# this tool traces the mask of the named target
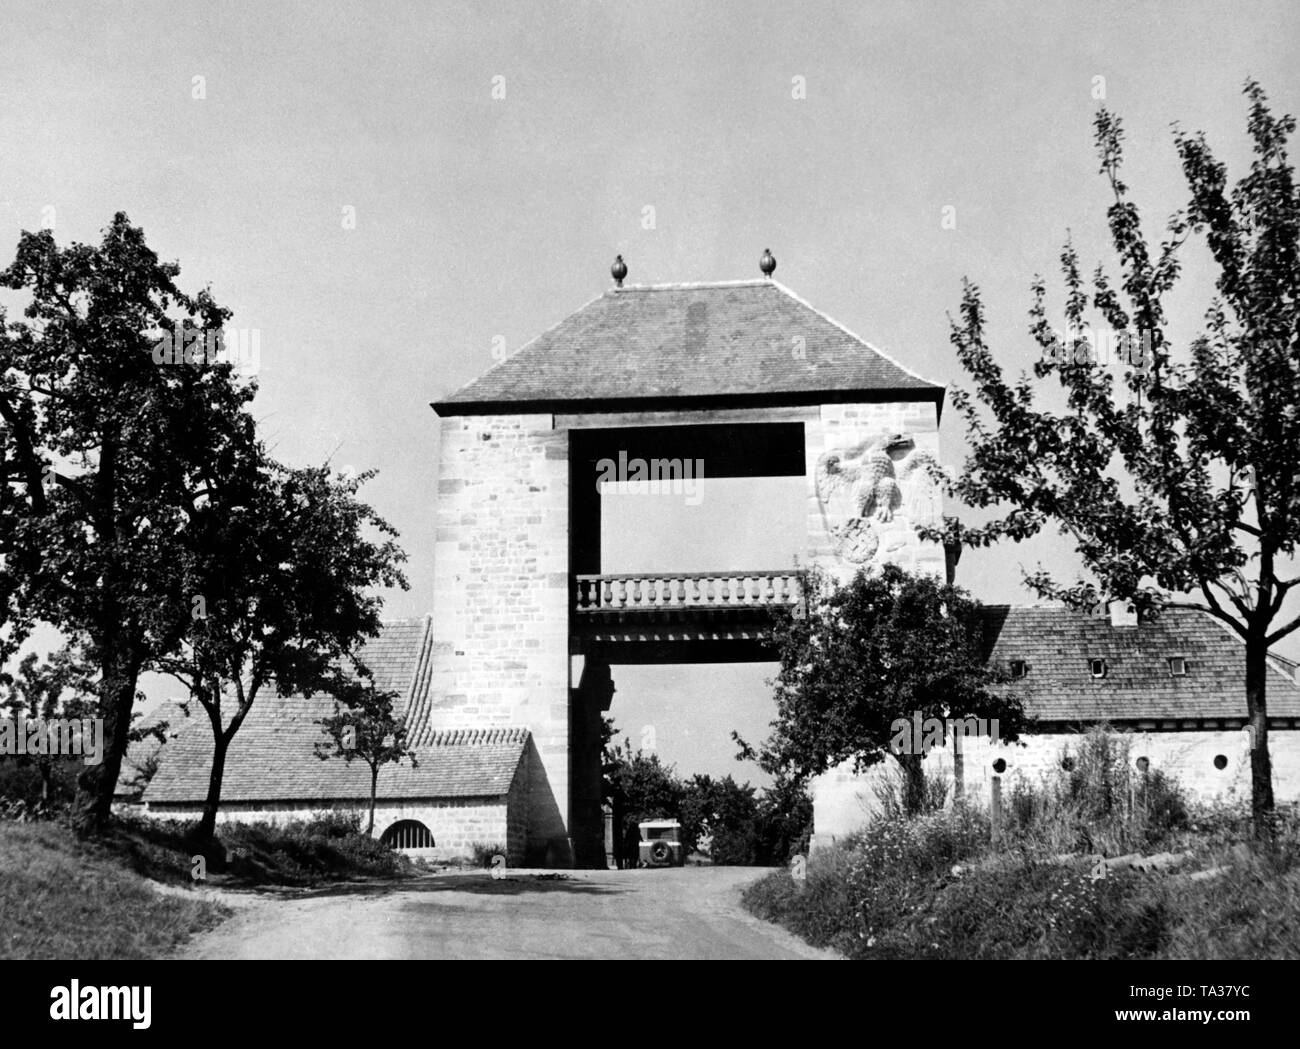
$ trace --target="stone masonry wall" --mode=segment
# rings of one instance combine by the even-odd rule
[[[474,842],[508,845],[507,861],[510,866],[523,865],[522,839],[517,837],[512,842],[505,798],[464,798],[432,801],[376,801],[374,837],[379,838],[392,824],[402,820],[415,820],[425,825],[434,837],[434,849],[412,850],[413,854],[440,861],[469,856]],[[364,830],[369,808],[368,800],[310,803],[282,802],[219,807],[217,822],[263,822],[278,825],[340,812],[354,812],[360,815]],[[160,819],[196,820],[201,814],[201,806],[150,804],[148,815]]]
[[[540,760],[532,764],[527,807],[529,848],[563,857],[567,849],[568,791],[568,433],[554,430],[550,414],[443,418],[441,422],[441,465],[437,491],[433,610],[434,668],[431,686],[431,727],[524,726],[531,731]]]

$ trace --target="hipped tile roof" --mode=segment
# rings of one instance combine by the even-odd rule
[[[1062,607],[997,605],[983,609],[985,642],[990,659],[1006,670],[1013,659],[1026,661],[1028,673],[1007,686],[1022,698],[1027,713],[1045,721],[1078,722],[1245,718],[1244,644],[1211,616],[1194,609],[1170,609],[1135,626],[1112,626],[1108,615],[1091,615]],[[1300,717],[1300,685],[1271,664],[1267,681],[1268,710],[1271,717]],[[1173,677],[1167,659],[1180,656],[1187,660],[1187,676]],[[1098,680],[1091,676],[1090,659],[1105,658],[1107,674]]]
[[[804,404],[822,395],[843,401],[846,394],[860,394],[865,401],[888,393],[899,400],[941,400],[944,388],[919,376],[823,314],[774,280],[703,284],[634,286],[612,289],[587,304],[492,369],[433,406],[441,415],[522,411],[544,406],[577,405],[583,402],[672,401],[706,398],[787,397]]]

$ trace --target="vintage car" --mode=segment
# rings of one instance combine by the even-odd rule
[[[680,823],[676,820],[653,820],[639,822],[640,840],[638,844],[639,850],[639,866],[646,867],[683,866],[685,857],[683,846],[680,840]]]

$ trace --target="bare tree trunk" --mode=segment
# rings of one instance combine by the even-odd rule
[[[1267,653],[1263,629],[1252,625],[1246,644],[1246,687],[1250,737],[1252,816],[1254,836],[1258,841],[1272,838],[1274,799],[1268,738],[1266,690],[1267,670]]]
[[[111,808],[117,781],[128,743],[132,709],[138,677],[138,668],[123,648],[114,630],[109,637],[101,641],[99,713],[104,723],[104,759],[97,765],[87,766],[78,777],[78,794],[74,822],[80,833],[96,833],[106,828],[111,818]]]
[[[215,832],[215,824],[219,805],[225,765],[230,741],[229,736],[218,729],[214,734],[214,747],[207,794],[200,822],[196,832],[197,840],[204,844],[211,843]]]
[[[368,827],[366,832],[368,836],[373,836],[374,822],[377,791],[377,779],[379,767],[377,764],[371,766],[371,784]]]
[[[920,814],[924,805],[925,791],[925,780],[923,768],[923,759],[921,755],[904,753],[896,756],[903,770],[903,805],[905,814],[910,817]]]

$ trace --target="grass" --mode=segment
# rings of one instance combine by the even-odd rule
[[[1240,808],[1192,806],[1172,780],[1155,776],[1136,779],[1122,739],[1110,739],[1104,731],[1084,740],[1072,762],[1038,784],[1017,783],[1009,793],[1001,844],[993,847],[987,813],[960,807],[910,818],[889,811],[857,835],[812,857],[801,880],[787,870],[774,872],[747,889],[743,901],[752,914],[783,925],[816,946],[831,947],[852,958],[1051,959],[1061,958],[1300,959],[1300,811],[1280,810],[1276,840],[1268,848],[1251,845],[1248,813]],[[1172,870],[1110,869],[1097,877],[1094,856],[1159,851],[1190,854]]]
[[[902,872],[867,869],[861,850],[840,848],[816,859],[801,883],[787,871],[774,872],[747,889],[743,902],[752,913],[783,925],[817,946],[831,947],[852,958],[1035,959],[1300,959],[1300,866],[1294,839],[1275,850],[1229,857],[1201,851],[1177,873],[1118,871],[1094,879],[1088,859],[1059,862],[1031,853],[983,854],[967,865]],[[1226,869],[1216,877],[1192,881],[1189,872],[1227,861]]]
[[[153,958],[167,955],[195,934],[216,925],[231,913],[227,907],[188,891],[200,884],[193,876],[197,854],[190,838],[194,823],[118,818],[108,833],[94,840],[80,839],[62,819],[24,823],[0,820],[0,958]],[[264,885],[310,886],[330,881],[414,876],[415,870],[406,858],[362,833],[350,817],[338,816],[280,826],[264,824],[222,824],[218,843],[206,851],[204,884],[229,887]]]
[[[5,918],[0,930],[0,958],[47,959],[149,959],[169,953],[193,934],[216,925],[230,913],[226,907],[201,898],[161,892],[130,867],[113,848],[80,841],[67,827],[55,822],[21,824],[0,822],[0,912]]]

